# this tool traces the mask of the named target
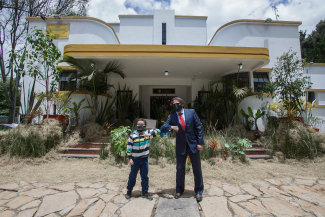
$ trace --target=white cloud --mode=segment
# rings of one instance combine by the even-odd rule
[[[302,21],[300,29],[305,30],[309,33],[315,29],[315,25],[322,19],[325,19],[324,15],[325,7],[323,0],[289,0],[285,1],[281,0],[272,1],[268,0],[186,0],[171,0],[169,6],[166,1],[142,0],[112,0],[108,1],[102,0],[91,0],[89,15],[103,20],[107,22],[119,22],[118,15],[121,14],[152,14],[154,9],[170,9],[175,10],[175,15],[195,15],[208,16],[207,26],[208,28],[208,41],[210,40],[216,30],[223,25],[234,20],[243,19],[263,19],[270,18],[275,20],[275,16],[270,5],[276,5],[278,9],[279,20],[290,21]],[[285,2],[284,4],[280,2]]]

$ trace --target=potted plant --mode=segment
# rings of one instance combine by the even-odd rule
[[[49,100],[50,98],[48,105],[52,107],[53,105],[53,114],[45,115],[43,115],[43,119],[49,118],[59,120],[62,125],[67,126],[69,122],[69,117],[66,113],[65,115],[65,109],[63,112],[64,107],[69,106],[71,102],[71,100],[68,95],[68,93],[58,92],[54,92],[49,94]],[[45,97],[45,94],[42,92],[37,94],[40,97]]]
[[[252,109],[250,108],[252,107],[248,107],[248,113],[247,115],[243,109],[240,110],[240,114],[241,113],[244,118],[245,116],[245,118],[248,123],[248,118],[250,117],[254,119],[255,129],[255,139],[261,138],[260,137],[261,135],[258,128],[257,124],[257,120],[262,117],[265,113],[265,111],[261,112],[261,111],[262,110],[258,109],[254,116]]]

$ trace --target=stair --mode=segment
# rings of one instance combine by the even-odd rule
[[[77,158],[99,158],[100,150],[103,144],[106,148],[109,144],[109,138],[93,138],[89,140],[91,141],[78,144],[77,146],[73,148],[69,148],[63,151],[60,157]]]
[[[263,149],[265,148],[261,145],[255,144],[253,142],[252,147],[253,148],[245,149],[246,155],[247,158],[254,159],[273,159],[273,157],[269,155],[267,155],[267,149]]]

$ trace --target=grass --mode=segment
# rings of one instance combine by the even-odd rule
[[[32,182],[53,183],[58,181],[69,182],[96,182],[100,181],[107,182],[113,182],[125,187],[127,184],[128,177],[130,170],[130,166],[124,164],[119,167],[114,164],[116,163],[109,160],[104,161],[97,159],[57,159],[49,157],[36,159],[11,158],[8,155],[0,157],[0,183],[6,183],[24,181]],[[239,184],[255,179],[264,179],[301,176],[314,177],[325,177],[325,158],[317,158],[314,160],[286,160],[285,164],[280,163],[275,160],[250,160],[248,164],[237,163],[230,160],[225,161],[221,160],[216,165],[212,165],[207,162],[202,160],[202,167],[204,183],[208,183],[214,180],[219,180],[224,183]],[[166,164],[166,167],[162,168],[158,165],[149,165],[150,188],[159,189],[175,188],[176,169],[175,164]],[[191,171],[186,176],[186,189],[192,189],[194,184],[193,182],[194,178]],[[137,186],[141,183],[140,177],[138,174]],[[54,152],[47,155],[54,155]]]

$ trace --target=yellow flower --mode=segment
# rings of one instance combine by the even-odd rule
[[[161,137],[159,134],[158,137]]]
[[[176,146],[176,144],[173,144],[173,146]]]

